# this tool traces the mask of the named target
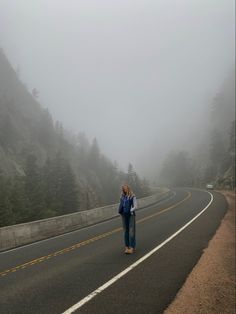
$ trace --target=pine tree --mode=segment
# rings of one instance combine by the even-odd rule
[[[62,209],[63,213],[65,214],[74,212],[78,211],[79,207],[78,198],[78,191],[77,189],[75,176],[69,164],[65,162],[63,169],[62,176],[61,189]]]
[[[15,223],[15,219],[12,208],[10,200],[10,194],[11,184],[10,179],[0,177],[0,227],[1,227],[13,224]]]
[[[222,166],[224,162],[226,155],[226,150],[224,142],[222,139],[222,137],[219,131],[215,130],[214,130],[211,135],[210,157],[212,164],[215,169],[215,176],[222,174]]]
[[[44,190],[42,179],[42,172],[38,166],[36,161],[36,157],[32,154],[30,155],[29,155],[27,159],[25,173],[26,173],[25,180],[25,192],[29,202],[29,207],[30,217],[28,217],[32,220],[36,220],[41,219],[45,217],[44,210],[45,212]]]
[[[127,176],[127,180],[128,186],[129,184],[131,188],[134,192],[137,197],[142,197],[143,195],[142,187],[141,185],[141,181],[134,169],[132,164],[130,163],[129,162]]]
[[[60,153],[58,153],[53,160],[48,159],[44,167],[44,173],[46,190],[46,194],[45,198],[47,207],[50,211],[54,212],[56,215],[60,215],[78,211],[79,207],[78,198],[78,191],[77,187],[76,178],[68,162],[64,159]]]
[[[42,169],[44,184],[44,191],[45,207],[47,211],[48,216],[56,216],[60,210],[60,206],[58,198],[57,200],[57,195],[59,194],[57,186],[57,172],[55,168],[55,161],[49,158],[48,158],[44,165],[43,169]]]
[[[15,219],[15,223],[21,223],[26,222],[31,220],[31,216],[29,204],[29,201],[26,195],[25,190],[25,181],[23,177],[18,176],[13,178],[12,177],[12,181],[10,193],[10,200],[12,208],[12,212],[13,212]]]

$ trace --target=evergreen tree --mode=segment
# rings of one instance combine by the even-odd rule
[[[216,130],[214,130],[211,135],[210,155],[210,159],[215,173],[214,172],[214,176],[221,175],[224,170],[224,164],[226,156],[226,150],[224,142],[222,139],[220,132]]]
[[[26,173],[25,180],[25,191],[27,198],[29,202],[30,214],[30,219],[32,220],[36,220],[41,219],[45,217],[44,212],[45,210],[44,191],[43,183],[42,178],[42,171],[41,173],[39,166],[38,168],[36,157],[32,154],[28,156],[26,164],[25,173]]]
[[[0,227],[7,226],[5,225],[10,225],[15,223],[15,219],[11,204],[10,199],[10,191],[11,187],[10,186],[11,184],[10,179],[0,177]]]
[[[15,218],[15,223],[21,223],[26,222],[31,220],[30,204],[25,192],[25,182],[24,177],[17,176],[19,177],[16,177],[12,178],[12,181],[10,193],[10,200],[12,208],[13,213]]]
[[[57,153],[56,157],[52,160],[48,159],[44,167],[44,171],[46,191],[46,201],[47,207],[50,211],[54,212],[58,215],[69,213],[79,210],[78,197],[78,193],[75,175],[74,174],[69,164],[62,157],[60,153]]]
[[[143,195],[142,184],[140,179],[134,169],[132,164],[130,163],[129,162],[127,176],[126,182],[127,180],[128,186],[129,184],[136,195],[138,197],[142,197]]]
[[[45,201],[46,207],[51,216],[58,215],[58,214],[61,210],[60,202],[59,201],[58,197],[59,193],[58,188],[58,180],[57,178],[58,174],[56,169],[55,160],[48,158],[43,168],[44,188]]]
[[[70,213],[78,211],[79,207],[78,198],[78,193],[75,176],[69,164],[65,164],[63,168],[61,186],[61,188],[62,210],[64,214]]]

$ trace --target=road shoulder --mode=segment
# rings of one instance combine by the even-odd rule
[[[235,194],[228,192],[222,192],[225,196],[229,205],[229,208],[216,233],[205,250],[198,263],[188,277],[185,283],[177,295],[175,299],[170,305],[165,312],[165,314],[200,313],[234,313],[235,309]]]

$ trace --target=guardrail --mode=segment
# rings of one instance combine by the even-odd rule
[[[98,223],[118,216],[118,204],[114,204],[102,207],[74,213],[31,222],[8,226],[0,228],[0,251],[6,250],[55,236]],[[138,200],[138,208],[141,209],[156,203],[169,195],[169,190],[166,189],[160,193],[155,194]]]

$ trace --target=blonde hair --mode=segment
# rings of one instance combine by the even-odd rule
[[[123,184],[122,187],[122,195],[124,195],[123,188],[124,187],[128,188],[127,189],[127,195],[130,197],[134,196],[134,194],[129,185],[127,184]]]

